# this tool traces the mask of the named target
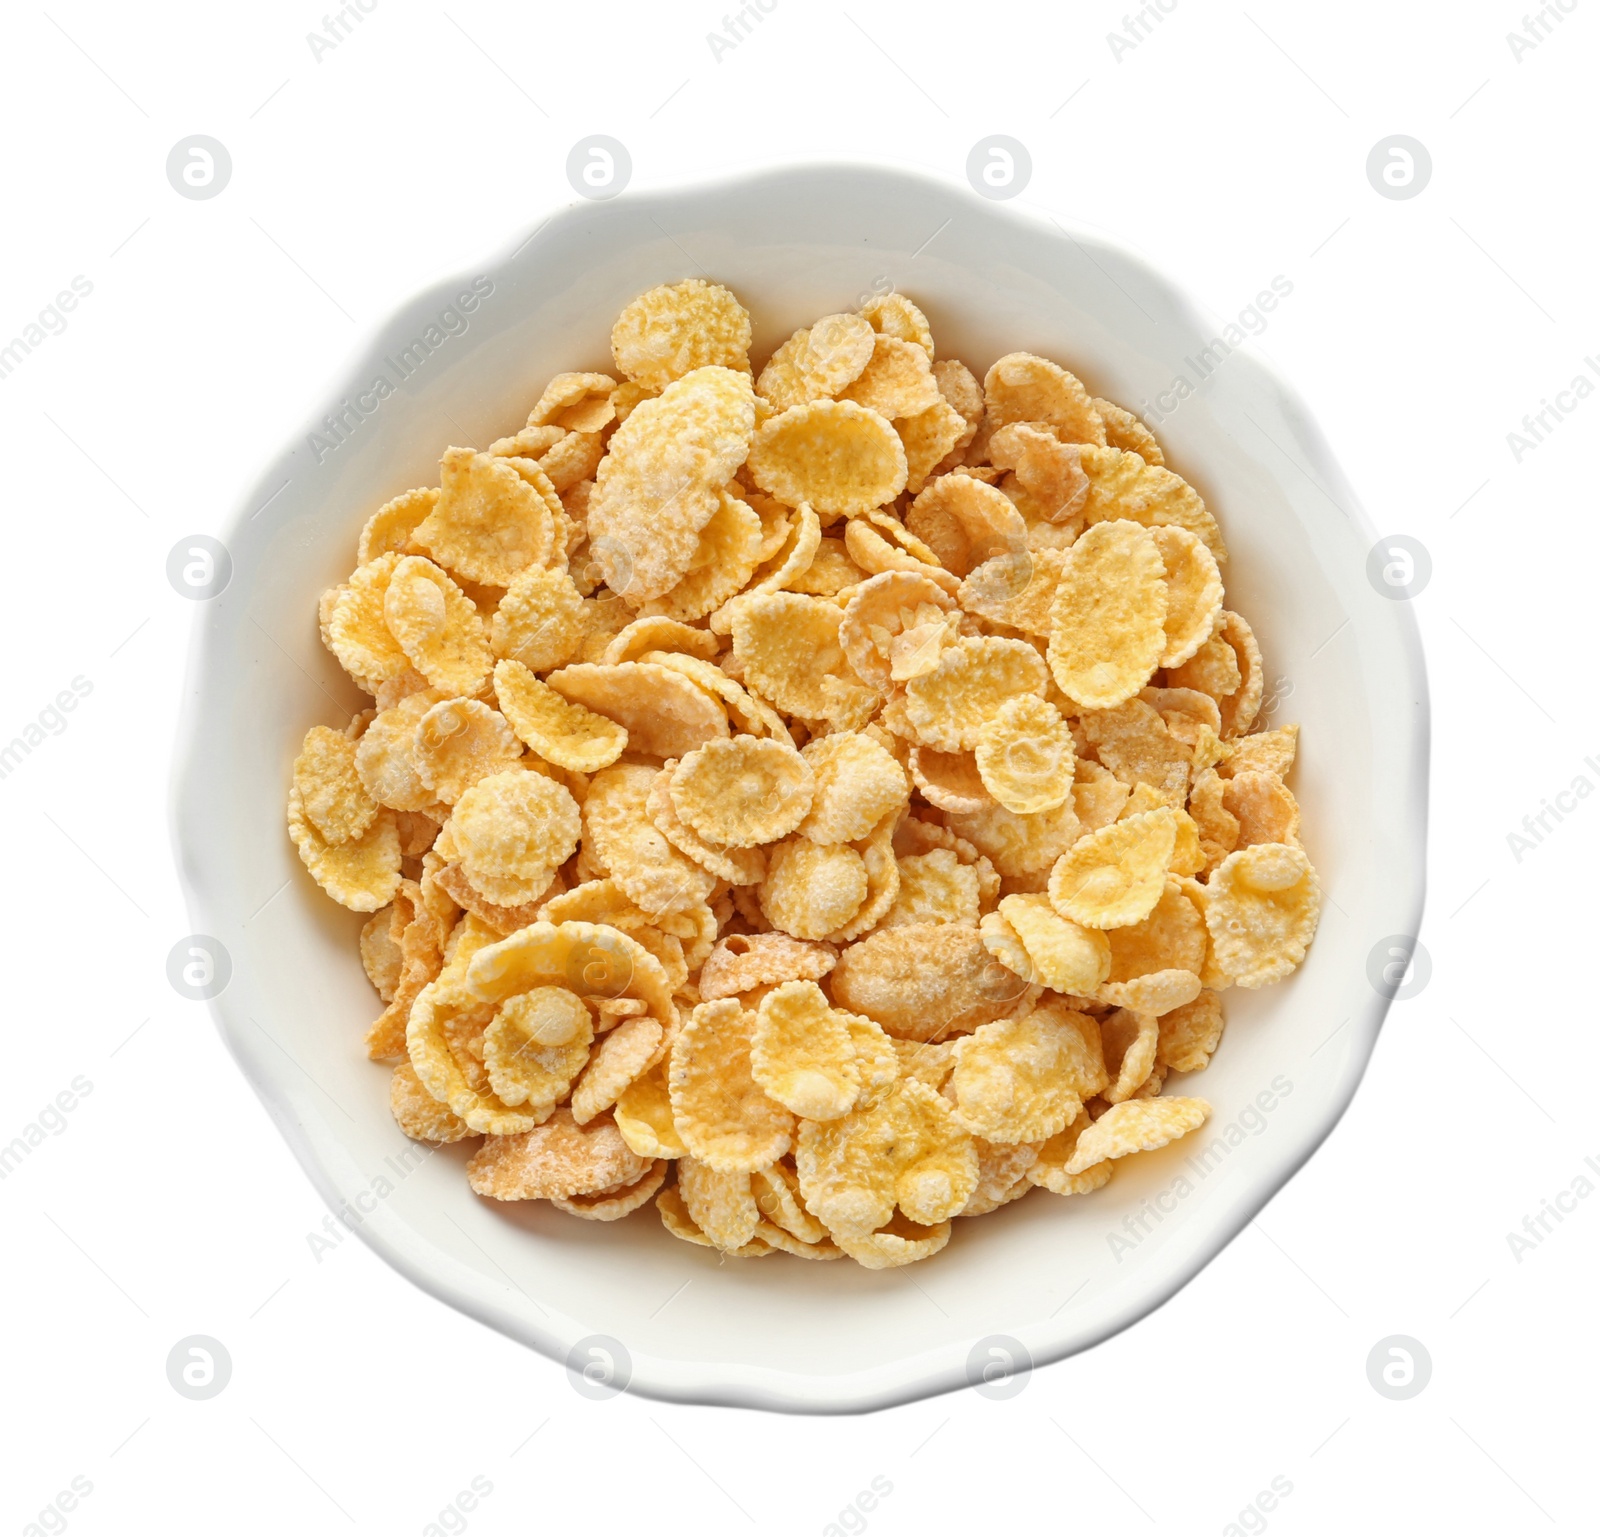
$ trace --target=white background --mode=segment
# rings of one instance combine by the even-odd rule
[[[4,1182],[3,1532],[28,1527],[76,1475],[93,1490],[46,1531],[420,1533],[478,1475],[494,1490],[453,1529],[508,1534],[579,1521],[671,1532],[821,1532],[877,1476],[893,1487],[864,1521],[877,1534],[990,1527],[1223,1534],[1276,1475],[1293,1491],[1247,1531],[1592,1530],[1592,1279],[1600,1247],[1600,1199],[1586,1198],[1519,1257],[1506,1237],[1600,1157],[1590,1086],[1593,865],[1600,812],[1587,800],[1518,861],[1506,837],[1600,755],[1592,692],[1596,498],[1587,460],[1600,403],[1586,401],[1518,464],[1506,436],[1600,352],[1593,277],[1596,6],[1578,0],[1554,38],[1514,55],[1521,5],[1178,1],[1137,45],[1112,52],[1125,5],[777,4],[749,37],[715,57],[716,3],[544,6],[453,0],[449,10],[385,0],[319,61],[306,38],[324,19],[311,5],[55,4],[8,20],[0,344],[81,274],[94,292],[0,384],[5,530],[3,740],[81,676],[93,692],[0,786],[8,846],[2,1144],[81,1074],[93,1088]],[[1329,1141],[1234,1244],[1168,1306],[1095,1351],[1036,1373],[1006,1402],[959,1394],[855,1420],[812,1420],[577,1396],[561,1369],[418,1293],[353,1240],[313,1258],[325,1210],[220,1044],[205,1010],[167,986],[165,954],[187,932],[164,827],[170,744],[192,609],[165,581],[166,552],[184,535],[214,531],[367,331],[417,288],[496,249],[568,198],[567,150],[595,131],[629,146],[637,186],[818,155],[878,157],[958,178],[980,135],[1009,133],[1032,152],[1027,202],[1130,242],[1225,322],[1277,273],[1295,285],[1257,345],[1303,392],[1380,529],[1424,541],[1434,576],[1418,599],[1435,707],[1429,986],[1393,1010],[1362,1089]],[[233,180],[214,201],[180,199],[164,175],[168,149],[197,132],[228,146]],[[234,1363],[225,1392],[193,1403],[167,1385],[167,1352],[192,1333],[221,1339]],[[1369,149],[1396,132],[1428,146],[1433,180],[1414,200],[1380,198],[1364,173]],[[1393,1333],[1421,1340],[1434,1366],[1421,1395],[1394,1403],[1368,1385],[1367,1353]]]

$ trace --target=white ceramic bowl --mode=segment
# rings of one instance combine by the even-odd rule
[[[388,1070],[365,1060],[360,1037],[377,1005],[355,952],[360,917],[337,908],[313,887],[282,830],[286,783],[303,731],[364,704],[317,639],[316,597],[351,570],[360,523],[386,497],[434,479],[443,446],[514,432],[551,373],[609,366],[608,329],[620,306],[649,286],[703,273],[731,286],[754,315],[758,358],[801,324],[895,284],[926,309],[941,351],[982,373],[996,356],[1020,348],[1061,360],[1099,394],[1139,409],[1187,377],[1214,330],[1163,277],[1105,239],[912,173],[862,165],[810,165],[566,207],[482,266],[424,292],[380,329],[262,477],[225,532],[234,575],[196,621],[174,809],[177,847],[195,929],[223,941],[233,979],[211,1006],[231,1050],[323,1195],[377,1252],[428,1292],[558,1360],[611,1361],[637,1392],[666,1399],[820,1412],[873,1409],[962,1386],[987,1362],[1051,1362],[1102,1340],[1159,1306],[1235,1236],[1328,1133],[1355,1091],[1386,1008],[1368,981],[1367,954],[1385,936],[1417,933],[1423,899],[1427,721],[1425,670],[1409,605],[1379,597],[1365,575],[1374,535],[1322,438],[1292,393],[1250,357],[1231,355],[1157,427],[1169,457],[1216,509],[1231,547],[1228,598],[1260,636],[1278,720],[1303,723],[1296,787],[1328,900],[1310,959],[1288,984],[1226,995],[1228,1029],[1211,1068],[1168,1091],[1201,1093],[1215,1109],[1204,1133],[1126,1163],[1101,1192],[1068,1200],[1040,1192],[977,1221],[960,1221],[945,1252],[911,1269],[870,1272],[848,1263],[733,1262],[670,1237],[649,1209],[612,1225],[571,1220],[544,1203],[497,1205],[469,1192],[459,1148],[416,1159],[387,1112]]]

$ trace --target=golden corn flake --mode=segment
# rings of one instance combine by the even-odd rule
[[[740,732],[755,736],[767,736],[787,745],[793,745],[791,734],[782,717],[772,706],[750,693],[717,665],[679,652],[650,651],[639,659],[682,673],[712,697],[721,701],[733,726]]]
[[[932,372],[928,353],[918,344],[879,333],[875,340],[871,357],[865,368],[848,387],[838,393],[838,399],[852,401],[890,419],[913,417],[942,403],[942,398]]]
[[[708,898],[717,880],[712,874],[673,846],[656,827],[649,814],[648,799],[659,771],[644,764],[618,763],[594,775],[583,809],[584,844],[609,872],[617,887],[648,914],[683,912]]]
[[[936,554],[941,564],[956,576],[965,577],[983,563],[1004,555],[1018,564],[1011,586],[1018,591],[1027,585],[1027,527],[1012,501],[998,490],[968,475],[943,475],[929,482],[913,501],[906,515],[906,527]]]
[[[891,1035],[911,1041],[933,1041],[967,1032],[1007,1013],[1019,994],[1000,978],[977,930],[964,924],[909,924],[882,930],[844,949],[829,980],[834,1003],[875,1020]]]
[[[1033,977],[1060,993],[1082,996],[1092,996],[1111,969],[1111,948],[1105,934],[1067,918],[1055,911],[1047,897],[1034,894],[1015,894],[1001,898],[998,911],[1011,927],[1027,954]]]
[[[835,602],[796,593],[772,591],[740,605],[733,615],[733,654],[742,667],[745,685],[780,711],[810,719],[848,719],[874,703],[876,695],[857,678],[846,659],[838,637],[843,611]]]
[[[418,722],[415,762],[418,776],[441,802],[454,803],[471,785],[488,776],[512,768],[522,756],[522,745],[503,715],[474,699],[456,698],[434,705]]]
[[[612,1106],[627,1087],[660,1059],[664,1041],[664,1030],[660,1021],[647,1014],[626,1018],[607,1033],[595,1049],[572,1094],[571,1105],[574,1120],[582,1126]],[[641,933],[641,940],[652,931]]]
[[[1281,728],[1238,737],[1230,745],[1227,755],[1217,764],[1217,773],[1225,778],[1248,772],[1274,773],[1281,779],[1286,778],[1295,760],[1299,730],[1298,725],[1292,724]]]
[[[837,1119],[854,1106],[861,1084],[854,1043],[845,1013],[833,1009],[816,983],[797,979],[780,984],[761,1001],[751,1039],[752,1074],[770,1098],[799,1116],[818,1121]]]
[[[1106,441],[1105,426],[1087,391],[1075,376],[1044,358],[1021,352],[1005,355],[990,367],[984,382],[986,421],[996,429],[1014,422],[1044,423],[1054,428],[1063,442],[1103,445]]]
[[[1221,1039],[1224,1023],[1221,999],[1215,991],[1205,990],[1189,1003],[1167,1013],[1158,1020],[1158,1061],[1176,1072],[1195,1072],[1203,1070],[1209,1063]]]
[[[1159,1148],[1199,1127],[1211,1113],[1208,1102],[1188,1096],[1137,1100],[1115,1105],[1079,1135],[1071,1158],[1063,1165],[1066,1175],[1079,1174],[1100,1162]]]
[[[611,333],[611,351],[621,373],[636,383],[658,393],[695,370],[710,366],[749,373],[748,352],[752,334],[749,314],[727,288],[695,278],[653,288],[632,301],[618,316]]]
[[[580,1128],[564,1108],[554,1112],[543,1124],[519,1133],[490,1135],[467,1165],[469,1185],[476,1193],[500,1200],[565,1199],[619,1187],[645,1176],[650,1164],[630,1150],[609,1118]]]
[[[1298,844],[1299,809],[1294,797],[1276,774],[1252,771],[1235,774],[1224,782],[1222,797],[1224,807],[1239,823],[1237,849],[1260,843]]]
[[[1137,923],[1152,911],[1165,889],[1167,872],[1176,838],[1176,818],[1169,810],[1151,810],[1128,818],[1081,837],[1051,870],[1048,899],[1057,912],[1088,928],[1105,930]]]
[[[1075,1153],[1078,1140],[1094,1123],[1087,1112],[1082,1112],[1068,1128],[1049,1139],[1041,1146],[1027,1176],[1031,1184],[1061,1195],[1077,1195],[1088,1194],[1104,1186],[1109,1180],[1113,1171],[1111,1160],[1104,1158],[1078,1173],[1068,1174],[1065,1169]]]
[[[876,333],[916,344],[933,360],[935,353],[934,342],[926,316],[912,300],[897,291],[871,298],[861,306],[861,315]]]
[[[991,464],[1010,473],[1002,486],[1015,497],[1027,521],[1081,526],[1080,515],[1088,498],[1089,480],[1081,465],[1078,444],[1061,440],[1045,425],[1032,422],[1015,422],[995,430],[988,443]]]
[[[519,661],[499,661],[494,670],[494,690],[502,712],[520,740],[550,764],[573,771],[592,774],[615,762],[629,742],[626,728],[612,720],[564,698]]]
[[[945,752],[935,748],[918,745],[911,748],[907,765],[917,789],[931,805],[952,813],[974,813],[991,804],[992,798],[980,775],[973,752]]]
[[[446,1105],[435,1099],[420,1081],[408,1060],[396,1064],[391,1081],[390,1105],[395,1121],[405,1135],[413,1139],[441,1144],[457,1142],[474,1135],[473,1130]]]
[[[1110,1080],[1101,1097],[1113,1104],[1132,1098],[1149,1077],[1154,1067],[1158,1043],[1158,1022],[1155,1016],[1122,1008],[1100,1021],[1100,1032],[1104,1058]]]
[[[834,1239],[863,1238],[889,1221],[894,1206],[919,1226],[941,1223],[960,1211],[978,1184],[977,1150],[947,1102],[925,1084],[903,1077],[873,1105],[831,1122],[802,1121],[796,1143],[796,1168],[807,1207],[824,1222]]]
[[[775,741],[743,735],[710,743],[682,757],[671,779],[671,797],[680,817],[713,846],[743,848],[775,842],[798,828],[811,808],[815,786],[813,771],[803,756],[791,746]]]
[[[868,871],[861,854],[848,845],[823,845],[803,839],[792,839],[769,848],[767,875],[758,889],[762,912],[773,926],[799,939],[824,940],[848,923],[862,907],[868,896]]]
[[[380,684],[405,672],[409,665],[405,652],[386,626],[384,610],[388,583],[402,556],[390,551],[359,567],[333,597],[325,628],[327,643],[350,676],[369,693],[376,693]]]
[[[1131,521],[1111,521],[1088,529],[1066,555],[1051,612],[1049,667],[1064,695],[1085,709],[1104,709],[1132,698],[1149,681],[1165,646],[1166,590],[1160,553],[1148,532]]]
[[[435,508],[413,533],[413,540],[452,574],[479,582],[506,587],[528,564],[548,564],[557,553],[555,515],[561,508],[553,488],[532,461],[500,458],[452,446],[441,459],[441,488]]]
[[[385,593],[384,616],[387,627],[401,646],[410,664],[434,687],[448,693],[470,696],[483,690],[493,661],[483,623],[474,605],[450,577],[430,561],[417,557],[404,557],[394,568]]]
[[[1195,489],[1167,468],[1147,464],[1139,454],[1115,448],[1084,446],[1079,459],[1090,481],[1090,491],[1084,507],[1084,518],[1091,526],[1107,520],[1131,520],[1148,528],[1165,524],[1186,529],[1208,547],[1219,565],[1227,560],[1227,551],[1216,521]]]
[[[670,1166],[665,1159],[654,1160],[643,1176],[631,1182],[620,1182],[597,1191],[577,1194],[567,1197],[551,1196],[551,1204],[561,1211],[587,1220],[610,1221],[618,1220],[643,1206],[663,1188]]]
[[[613,665],[628,661],[645,659],[650,652],[685,653],[691,657],[709,661],[716,656],[719,646],[715,636],[706,631],[664,616],[650,616],[632,620],[610,640],[600,660],[604,664]]]
[[[671,796],[671,782],[678,761],[669,759],[652,784],[647,801],[647,811],[655,827],[670,844],[713,875],[733,886],[752,886],[760,882],[766,871],[765,854],[758,848],[738,848],[709,843],[681,818]]]
[[[750,1053],[756,1017],[731,998],[698,1004],[683,1025],[671,1049],[668,1083],[676,1130],[692,1156],[722,1172],[748,1172],[769,1165],[789,1149],[794,1126],[792,1114],[770,1098],[753,1077]]]
[[[876,412],[849,401],[817,400],[779,412],[759,428],[750,447],[748,468],[757,487],[793,507],[805,502],[823,516],[855,516],[893,500],[906,485],[907,463],[901,442],[890,423]]]
[[[525,894],[515,900],[529,900],[541,894],[557,867],[566,861],[576,848],[580,831],[578,806],[568,791],[543,775],[515,768],[479,779],[459,798],[440,838],[449,836],[468,877],[495,901],[495,878],[510,878],[524,888]]]
[[[308,730],[293,769],[293,781],[306,819],[326,845],[344,844],[363,835],[379,815],[379,807],[361,780],[356,763],[357,743],[343,732],[320,726]]]
[[[511,1107],[552,1105],[565,1096],[588,1061],[593,1032],[592,1015],[583,1000],[566,988],[549,986],[513,995],[501,1005],[484,1034],[483,1058],[491,1086],[502,1102]]]
[[[690,1218],[715,1248],[735,1252],[747,1245],[754,1236],[761,1219],[749,1171],[715,1169],[690,1155],[678,1161],[677,1191]]]
[[[979,731],[975,747],[976,769],[985,788],[1005,809],[1020,814],[1048,811],[1065,803],[1072,793],[1076,760],[1072,733],[1057,708],[1039,696],[1028,694],[1007,699]]]
[[[660,758],[684,756],[710,740],[728,737],[728,717],[722,705],[680,672],[655,663],[627,662],[614,665],[583,663],[569,665],[547,675],[548,685],[566,700],[614,722],[626,730],[630,751]]]
[[[1140,699],[1130,699],[1115,708],[1087,711],[1079,719],[1080,730],[1103,766],[1131,788],[1147,787],[1159,803],[1181,810],[1189,784],[1191,755],[1182,742],[1174,737],[1157,711]]]
[[[1068,1076],[1078,1038],[1051,1010],[1035,1009],[1022,1017],[989,1023],[955,1044],[954,1067],[950,1081],[956,1116],[967,1130],[989,1142],[1010,1144],[1042,1141],[1066,1128],[1083,1108]]]
[[[361,836],[334,845],[327,842],[306,815],[299,790],[291,786],[288,807],[288,830],[302,861],[319,886],[338,903],[357,912],[375,912],[392,900],[400,880],[399,838],[392,813],[381,811]]]
[[[1057,807],[1036,813],[1015,813],[995,802],[974,813],[948,814],[946,819],[951,830],[987,858],[1002,877],[1018,878],[1047,870],[1078,840],[1081,831],[1073,802],[1069,800]]]
[[[627,1085],[618,1098],[613,1110],[614,1121],[630,1149],[643,1157],[666,1159],[681,1158],[687,1151],[678,1135],[674,1124],[664,1062],[660,1062]]]
[[[1139,454],[1149,465],[1165,466],[1164,454],[1153,434],[1140,418],[1124,407],[1097,397],[1093,403],[1103,420],[1106,431],[1106,442],[1109,447],[1131,451]]]
[[[966,419],[947,399],[941,398],[935,404],[913,415],[894,420],[892,424],[901,440],[907,463],[906,490],[914,495],[924,487],[928,479],[947,458],[962,447],[973,431]]]
[[[552,426],[571,432],[598,433],[614,418],[615,410],[611,397],[617,382],[604,373],[564,372],[553,376],[526,420],[529,428]]]
[[[1223,587],[1215,556],[1193,533],[1175,525],[1158,525],[1149,530],[1164,563],[1167,603],[1165,622],[1166,644],[1159,663],[1164,668],[1175,668],[1187,661],[1212,634],[1222,613]]]
[[[944,649],[935,668],[910,680],[906,687],[906,713],[920,740],[948,751],[974,749],[984,725],[1007,700],[1022,695],[1044,696],[1048,672],[1036,649],[1027,642],[996,637],[970,637]]]
[[[416,529],[434,508],[439,494],[437,488],[421,488],[405,492],[384,504],[369,518],[360,535],[357,551],[357,565],[365,565],[382,555],[393,552],[404,552]]]
[[[608,586],[636,606],[671,590],[694,563],[701,532],[722,505],[719,492],[747,455],[755,425],[754,399],[748,375],[715,366],[696,369],[668,385],[660,396],[638,406],[612,436],[596,477],[586,516],[591,551]]]
[[[792,981],[820,981],[837,963],[837,951],[830,945],[800,941],[780,933],[746,935],[732,934],[718,941],[700,971],[699,992],[706,1001],[750,991],[757,987]]]
[[[757,391],[777,412],[821,398],[835,396],[857,379],[873,357],[875,334],[870,324],[859,315],[837,314],[822,317],[807,328],[801,328],[779,347],[758,378]]]
[[[977,925],[980,914],[980,883],[976,869],[960,862],[953,851],[938,849],[922,855],[908,855],[898,859],[899,887],[892,905],[880,922],[885,929],[906,924],[947,923]]]
[[[532,565],[514,577],[495,610],[488,633],[494,657],[513,660],[538,673],[563,664],[578,654],[586,631],[585,612],[581,596],[566,572]]]
[[[1213,942],[1217,964],[1241,987],[1256,988],[1289,975],[1302,961],[1318,922],[1321,896],[1318,878],[1302,848],[1283,844],[1261,843],[1230,853],[1210,876],[1205,920]]]
[[[759,563],[762,534],[760,518],[752,506],[725,486],[718,491],[718,507],[702,530],[687,570],[666,593],[641,605],[641,613],[683,621],[703,618],[745,587]]]
[[[845,606],[837,637],[853,670],[866,683],[880,691],[927,672],[937,665],[941,652],[959,637],[959,616],[950,597],[930,575],[910,570],[890,570],[869,578],[856,589]]]

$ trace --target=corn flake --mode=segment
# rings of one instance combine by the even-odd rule
[[[1101,1162],[1159,1148],[1197,1128],[1210,1114],[1210,1105],[1198,1098],[1170,1097],[1137,1100],[1115,1105],[1079,1135],[1073,1153],[1062,1168],[1067,1175],[1079,1174]]]
[[[1081,837],[1051,870],[1048,899],[1057,912],[1088,928],[1105,930],[1137,923],[1152,911],[1165,889],[1167,872],[1176,840],[1176,817],[1165,809],[1140,813]]]
[[[1164,648],[1167,599],[1161,555],[1148,531],[1128,521],[1112,521],[1089,528],[1066,555],[1052,607],[1049,661],[1052,674],[1064,694],[1083,709],[1111,708],[1133,697],[1149,681]]]
[[[1034,695],[1019,695],[1005,701],[979,731],[975,747],[975,765],[984,788],[1006,809],[1019,815],[1047,811],[1065,804],[1072,793],[1076,763],[1072,733],[1054,705]]]
[[[675,1126],[690,1155],[721,1172],[749,1172],[769,1165],[789,1149],[794,1127],[793,1115],[767,1095],[751,1073],[751,1043],[757,1017],[731,998],[696,1005],[671,1048],[668,1082]]]
[[[749,469],[756,486],[790,506],[807,503],[820,515],[855,516],[893,500],[906,487],[907,459],[898,435],[883,416],[851,401],[817,400],[779,412],[757,429],[749,454]]]

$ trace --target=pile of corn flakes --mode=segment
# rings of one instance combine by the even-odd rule
[[[1321,900],[1288,787],[1298,728],[1253,731],[1264,695],[1262,659],[1246,619],[1224,607],[1225,542],[1213,516],[1140,420],[1044,357],[1012,352],[978,376],[937,354],[926,316],[898,292],[800,329],[754,370],[750,316],[727,288],[693,279],[642,293],[612,328],[615,372],[557,375],[514,436],[444,451],[437,485],[405,492],[370,515],[350,578],[322,596],[321,637],[372,702],[342,729],[313,726],[294,765],[288,828],[309,873],[334,900],[365,914],[360,957],[385,1006],[365,1037],[372,1059],[393,1063],[391,1109],[406,1135],[437,1144],[482,1138],[466,1167],[473,1191],[503,1201],[543,1199],[578,1218],[613,1221],[652,1201],[672,1235],[728,1253],[900,1266],[944,1248],[955,1217],[983,1215],[1032,1191],[1081,1196],[1107,1183],[1118,1160],[1183,1137],[1209,1115],[1204,1099],[1164,1093],[1169,1076],[1203,1070],[1223,1035],[1222,991],[1277,982],[1303,960]]]

